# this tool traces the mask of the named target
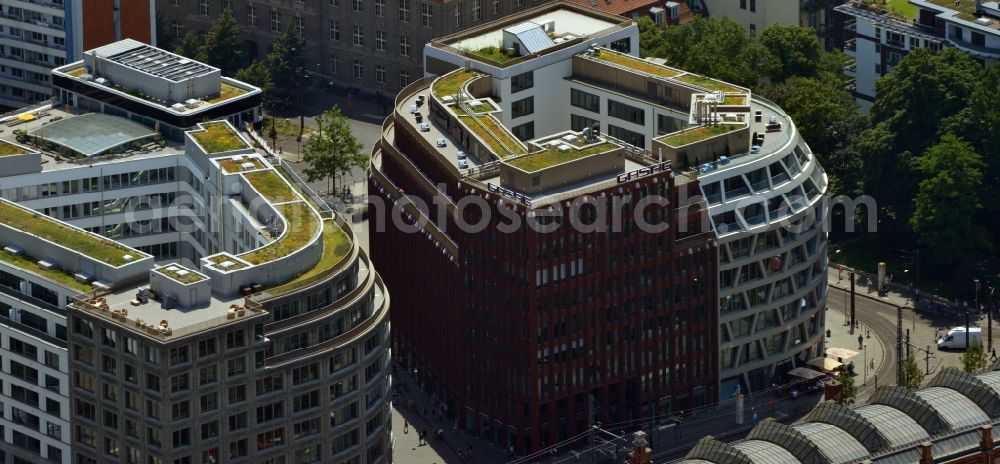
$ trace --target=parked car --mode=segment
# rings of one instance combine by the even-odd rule
[[[438,138],[436,141],[437,148],[438,147],[445,147],[447,146],[447,142],[446,139],[442,138]]]
[[[460,160],[466,160],[467,158],[467,157],[463,150],[462,152],[461,150],[457,152],[457,159]]]
[[[430,127],[429,123],[421,123],[419,127],[422,132],[428,132],[430,131]]]
[[[469,166],[468,161],[465,159],[459,159],[458,162],[458,167],[461,169],[467,169]]]

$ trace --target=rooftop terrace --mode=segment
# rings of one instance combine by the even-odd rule
[[[277,206],[276,208],[281,216],[285,219],[286,227],[282,236],[270,244],[239,256],[245,260],[256,265],[275,260],[288,255],[301,249],[318,233],[321,223],[306,202],[302,201]]]
[[[627,54],[604,48],[599,48],[598,54],[584,53],[578,54],[583,58],[614,65],[619,67],[669,81],[675,81],[690,85],[708,91],[715,92],[719,91],[733,93],[748,93],[748,90],[722,81],[662,65]]]
[[[670,134],[665,135],[658,139],[668,146],[675,147],[680,147],[713,137],[731,132],[746,127],[742,124],[718,124],[716,125],[709,125],[699,126]]]
[[[36,236],[69,249],[74,250],[91,258],[113,266],[121,266],[143,256],[135,250],[108,239],[102,237],[68,225],[44,215],[6,201],[0,201],[0,222],[11,227]]]
[[[559,138],[540,139],[537,143],[544,148],[540,151],[506,161],[511,165],[527,172],[534,172],[568,162],[573,161],[592,155],[611,151],[621,147],[617,144],[604,140],[599,140],[589,143],[581,137],[576,137],[571,140]],[[563,150],[564,145],[571,148],[567,150]]]
[[[29,152],[30,151],[16,145],[4,141],[0,141],[0,157],[7,156],[22,154]]]

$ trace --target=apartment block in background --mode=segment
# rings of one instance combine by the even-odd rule
[[[373,91],[386,97],[394,96],[402,87],[423,76],[422,58],[424,45],[433,38],[449,34],[499,18],[552,0],[315,0],[310,2],[277,0],[159,0],[157,6],[172,37],[182,37],[189,31],[201,33],[208,31],[223,8],[231,8],[242,31],[245,58],[263,58],[269,51],[272,41],[289,26],[297,27],[305,39],[309,63],[308,74],[315,81],[329,81],[341,86]]]
[[[833,25],[833,7],[844,0],[819,1],[815,0],[694,0],[703,4],[703,10],[706,15],[717,17],[727,17],[744,26],[753,34],[761,33],[771,25],[794,25],[815,29],[823,45],[828,49],[838,44],[837,30]]]
[[[0,4],[0,105],[18,107],[49,99],[51,95],[49,71],[53,68],[81,59],[84,51],[126,38],[130,38],[149,44],[155,44],[155,0],[3,0]]]

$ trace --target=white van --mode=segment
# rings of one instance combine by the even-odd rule
[[[937,341],[937,345],[939,349],[965,349],[967,345],[966,340],[966,329],[963,325],[962,327],[955,327],[949,330],[947,334]],[[969,345],[975,343],[982,344],[982,330],[978,327],[970,327],[968,331]]]

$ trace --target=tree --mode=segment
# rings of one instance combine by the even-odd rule
[[[904,386],[910,389],[917,389],[921,384],[925,376],[924,372],[920,368],[913,356],[908,356],[904,362]]]
[[[156,46],[165,50],[169,50],[173,49],[173,43],[175,39],[172,34],[167,28],[162,12],[158,11],[157,10],[155,18]]]
[[[196,61],[204,61],[203,45],[198,35],[194,32],[188,32],[183,38],[174,51],[177,54]]]
[[[239,69],[242,62],[242,53],[239,41],[240,30],[231,10],[227,7],[222,12],[211,29],[206,34],[203,52],[206,63],[219,68],[225,76],[233,75]]]
[[[238,71],[235,76],[236,79],[247,83],[262,89],[262,98],[266,101],[269,97],[271,92],[272,86],[270,75],[266,66],[261,60],[254,60],[246,67]]]
[[[774,25],[769,27],[761,34],[760,41],[763,45],[780,63],[780,70],[771,78],[778,83],[792,76],[812,77],[817,74],[821,51],[819,40],[814,29],[797,26],[785,25]]]
[[[369,157],[362,152],[363,148],[362,144],[357,141],[351,132],[347,119],[336,105],[316,118],[317,130],[306,138],[304,149],[303,160],[309,165],[304,171],[308,181],[313,182],[325,179],[333,181],[334,191],[338,190],[336,180],[339,175],[350,172],[352,168],[367,166]]]
[[[771,76],[781,66],[777,59],[739,24],[728,18],[699,18],[682,26],[669,27],[657,26],[647,19],[639,19],[641,55],[665,58],[669,64],[688,71],[701,74],[739,85],[750,87]]]
[[[963,355],[961,360],[962,362],[964,371],[970,373],[974,374],[985,369],[988,364],[988,356],[981,343],[973,339],[970,343],[969,347]]]
[[[982,251],[990,249],[990,241],[984,227],[978,222],[982,204],[980,200],[984,164],[981,158],[968,143],[952,135],[944,135],[939,144],[932,147],[918,160],[917,169],[927,177],[920,182],[914,202],[914,213],[910,220],[910,225],[917,234],[918,241],[927,253],[933,263],[941,265],[967,263],[956,268],[970,270],[968,264],[975,263],[983,259]]]
[[[854,404],[857,394],[857,387],[855,384],[854,376],[845,369],[839,374],[837,380],[842,384],[842,389],[840,403],[846,405],[850,405]]]
[[[290,25],[274,42],[271,50],[267,57],[266,62],[274,92],[274,93],[286,98],[295,94],[296,90],[302,86],[305,78],[306,61],[304,53],[305,41],[299,34],[297,29]]]

